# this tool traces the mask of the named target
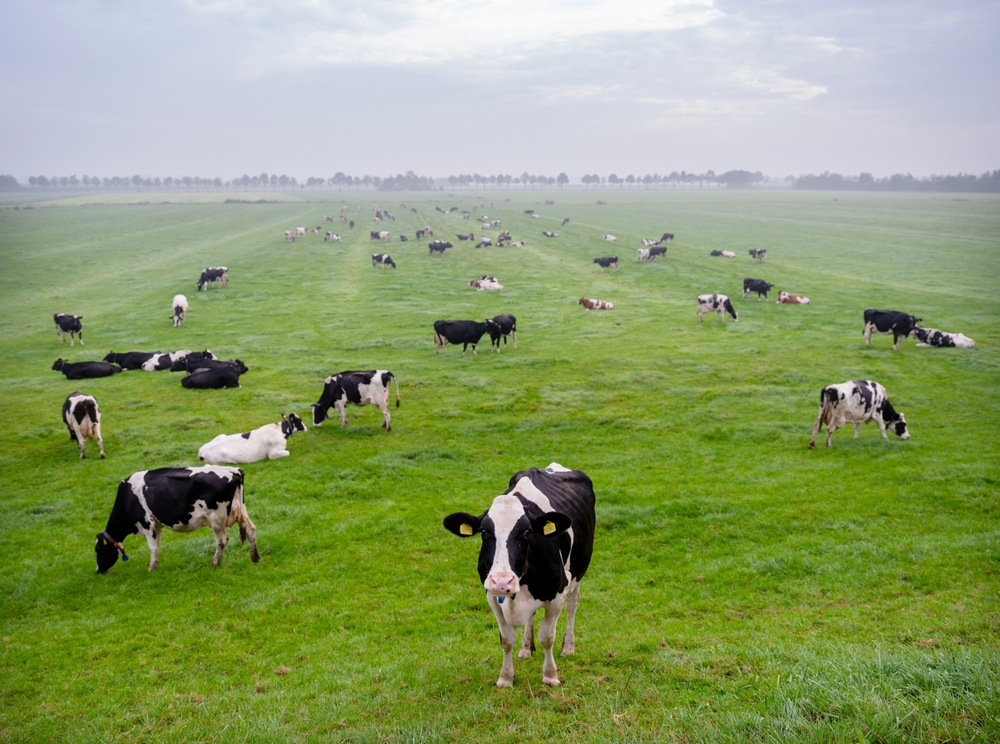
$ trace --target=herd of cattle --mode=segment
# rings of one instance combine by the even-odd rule
[[[511,687],[514,675],[513,658],[517,627],[525,627],[518,656],[526,659],[534,650],[536,611],[546,611],[536,634],[544,652],[542,683],[560,685],[553,653],[557,621],[564,607],[568,618],[561,654],[575,652],[574,626],[580,585],[592,558],[595,524],[595,493],[588,475],[553,463],[514,474],[507,487],[479,516],[461,511],[446,516],[442,526],[459,537],[482,536],[477,569],[499,629],[503,659],[497,687]],[[246,509],[244,471],[234,465],[289,456],[288,440],[308,428],[298,414],[286,413],[280,420],[242,434],[220,434],[197,449],[204,466],[140,471],[121,481],[107,525],[95,542],[97,572],[106,573],[119,559],[128,560],[123,541],[134,533],[146,538],[150,553],[149,571],[157,568],[162,528],[186,533],[209,525],[215,536],[216,550],[211,564],[218,565],[228,541],[228,527],[239,524],[241,541],[250,541],[252,561],[259,561],[255,527]],[[186,388],[213,389],[239,386],[239,377],[250,370],[240,359],[220,360],[208,350],[198,351],[109,353],[102,361],[69,362],[60,358],[52,367],[72,380],[104,377],[132,370],[186,372],[181,384]],[[888,429],[905,441],[910,436],[904,415],[893,407],[883,386],[868,379],[823,387],[809,449],[825,424],[827,447],[835,430],[853,423],[857,439],[861,424],[875,420],[884,440]],[[319,401],[312,406],[312,425],[318,428],[335,408],[342,427],[347,425],[346,405],[379,407],[386,431],[391,431],[389,387],[395,383],[397,409],[400,403],[398,380],[388,369],[346,371],[326,377]],[[510,339],[517,349],[516,317],[510,313],[483,320],[439,320],[434,323],[435,354],[451,344],[473,349],[487,333],[496,352]],[[865,309],[863,337],[870,347],[872,333],[893,334],[895,351],[903,338],[916,334],[921,346],[972,348],[972,338],[919,327],[920,319],[907,313]],[[87,441],[95,441],[104,459],[100,408],[96,398],[74,390],[63,403],[63,419],[83,459]],[[697,318],[714,311],[724,322],[726,313],[738,322],[738,314],[729,296],[716,293],[697,296]],[[82,315],[54,315],[59,341],[82,339]],[[663,242],[673,242],[673,233],[664,233],[660,240],[642,239],[639,262],[667,256]],[[196,288],[228,284],[227,267],[206,267]],[[743,300],[751,293],[766,300],[773,283],[748,277],[743,282]],[[188,299],[180,293],[171,301],[174,327],[182,325],[188,310]],[[468,283],[479,291],[503,289],[496,277],[484,275]],[[809,298],[780,290],[778,304],[809,304]],[[587,310],[614,308],[611,302],[581,297],[578,302]],[[372,254],[373,266],[397,266],[387,253]],[[601,269],[618,268],[618,256],[594,258]],[[435,240],[429,244],[431,254],[453,247],[449,241]],[[389,242],[389,231],[370,231],[371,241]],[[764,263],[766,249],[750,250],[752,261]],[[386,211],[376,209],[375,221],[394,218]],[[488,221],[484,214],[480,222],[499,229],[500,220]],[[427,227],[417,231],[418,240],[434,233]],[[713,256],[736,257],[732,251],[711,251]],[[305,234],[305,228],[298,228],[285,239]],[[613,243],[618,239],[608,233],[602,239]],[[327,231],[325,241],[341,239]],[[472,233],[459,239],[474,240]]]

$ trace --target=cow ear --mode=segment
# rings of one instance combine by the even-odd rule
[[[469,537],[480,531],[481,517],[477,517],[464,512],[457,512],[447,516],[443,521],[443,526],[448,530],[460,537]]]
[[[544,536],[557,536],[569,529],[572,525],[572,519],[567,515],[557,512],[550,512],[542,515],[531,520],[531,528],[534,533]]]

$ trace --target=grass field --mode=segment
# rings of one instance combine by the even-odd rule
[[[25,741],[997,741],[1000,737],[1000,445],[1000,199],[925,195],[796,193],[509,192],[482,194],[309,194],[310,203],[83,205],[80,199],[0,212],[0,417],[0,741]],[[541,655],[517,661],[513,690],[494,689],[502,655],[475,568],[477,541],[460,541],[440,527],[446,513],[484,510],[516,470],[554,462],[587,471],[596,486],[598,523],[593,563],[582,587],[575,656],[557,659],[562,687],[541,686]],[[246,465],[248,511],[258,527],[259,565],[236,539],[213,570],[211,533],[164,534],[159,570],[150,575],[145,540],[129,537],[131,561],[95,576],[94,535],[104,528],[119,480],[140,469],[197,464],[198,447],[220,433],[248,431],[293,410],[306,417],[329,373],[378,367],[397,374],[403,399],[387,435],[376,408],[351,409],[346,430],[331,421],[290,441],[290,458]],[[132,372],[101,380],[69,381],[49,369],[56,358],[101,359],[108,351],[206,349],[250,366],[239,390],[185,391],[177,374]],[[910,423],[911,441],[882,440],[874,426],[836,432],[833,449],[806,450],[822,386],[860,378],[879,380]],[[891,336],[862,340],[862,311],[869,307],[911,311],[929,326],[970,335],[977,349],[891,349]],[[490,317],[503,311],[518,317],[517,351],[433,354],[433,320]],[[75,389],[99,398],[108,460],[79,459],[60,417],[61,401]],[[477,250],[453,237],[479,226],[433,209],[483,204],[527,247]],[[286,245],[285,229],[316,225],[346,203],[358,224],[336,245],[315,234]],[[746,275],[812,298],[808,307],[740,299]],[[732,296],[740,322],[697,321],[694,296],[714,291]],[[54,312],[83,314],[85,347],[58,344],[51,319]],[[368,242],[373,200],[399,218],[380,227],[412,239],[385,247]],[[676,232],[666,261],[636,264],[638,239]],[[457,246],[434,258],[412,233],[426,223]],[[200,269],[228,265],[229,287],[195,292]],[[179,291],[191,300],[186,325],[172,328],[169,301]],[[497,275],[505,290],[478,294],[466,284],[483,273]],[[614,311],[588,313],[575,303],[580,296],[612,300]],[[399,269],[374,269],[369,254],[385,250]],[[591,259],[616,253],[622,267],[602,273]],[[751,265],[748,248],[768,248],[767,264]],[[709,258],[715,248],[735,250],[736,259]]]

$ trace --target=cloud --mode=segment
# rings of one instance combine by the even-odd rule
[[[785,77],[775,71],[756,71],[744,66],[730,74],[729,79],[744,88],[764,92],[770,95],[780,97],[806,101],[828,92],[825,86]]]

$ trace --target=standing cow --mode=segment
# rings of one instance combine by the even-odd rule
[[[593,259],[593,263],[600,265],[603,273],[606,268],[612,267],[618,269],[618,256],[611,256],[609,257],[601,257]]]
[[[172,315],[173,323],[174,327],[178,327],[184,322],[187,310],[188,310],[188,301],[185,295],[179,294],[174,296],[172,303],[173,314]]]
[[[487,331],[487,326],[485,322],[466,320],[455,321],[445,320],[439,320],[434,322],[435,342],[435,353],[443,349],[447,354],[447,344],[463,344],[463,354],[465,354],[468,346],[472,346],[474,356],[477,356],[476,347],[482,337]]]
[[[871,346],[871,335],[873,331],[884,334],[892,333],[894,338],[893,350],[899,350],[900,338],[907,338],[921,320],[912,315],[896,311],[885,311],[867,308],[864,312],[864,325],[863,334],[867,346]]]
[[[543,685],[561,685],[553,653],[558,618],[564,606],[568,614],[561,654],[565,656],[575,652],[575,616],[580,600],[578,589],[592,559],[595,524],[595,496],[591,479],[580,470],[568,470],[555,462],[544,468],[518,472],[510,479],[507,491],[494,499],[490,507],[479,516],[457,511],[443,519],[444,527],[461,538],[481,534],[478,564],[479,577],[499,627],[503,660],[497,687],[512,687],[514,677],[513,654],[517,627],[525,626],[519,657],[528,658],[534,649],[534,621],[536,612],[543,607],[546,613],[538,628],[538,639],[544,651]]]
[[[326,378],[320,400],[312,406],[314,426],[319,427],[328,416],[329,408],[334,407],[340,415],[341,427],[347,426],[346,407],[349,403],[358,406],[377,405],[384,416],[383,426],[387,431],[391,431],[391,423],[388,403],[390,382],[396,379],[389,370],[370,370],[368,371],[345,371]],[[400,405],[399,388],[396,380],[396,408]]]
[[[887,441],[886,426],[903,440],[908,440],[910,436],[904,415],[894,409],[888,399],[885,388],[879,383],[867,380],[858,380],[825,387],[821,392],[821,403],[808,448],[813,449],[815,445],[815,439],[823,424],[827,424],[826,446],[831,447],[831,436],[834,431],[848,423],[854,424],[856,440],[859,436],[861,424],[874,420],[878,426],[883,438]]]
[[[68,334],[71,339],[71,347],[75,345],[76,336],[78,336],[82,346],[84,343],[82,337],[82,315],[68,315],[60,313],[55,313],[54,319],[57,335],[61,343],[65,343],[65,338]]]
[[[699,321],[703,323],[703,315],[709,312],[715,311],[719,319],[725,321],[725,313],[729,313],[735,322],[738,322],[738,315],[733,306],[728,296],[720,294],[713,294],[711,295],[700,295],[697,299],[697,310]]]
[[[101,432],[101,413],[95,397],[83,394],[78,391],[73,391],[66,399],[62,407],[62,416],[69,430],[70,440],[75,442],[79,449],[81,459],[85,459],[85,452],[86,440],[94,441],[98,443],[101,459],[106,459]]]
[[[513,342],[513,349],[517,349],[516,317],[511,314],[501,314],[485,321],[487,331],[491,338],[491,349],[495,349],[499,354],[500,350],[500,341],[502,337],[504,348],[507,344],[507,337],[510,336]]]
[[[762,296],[767,300],[767,295],[774,285],[763,280],[752,278],[745,278],[743,284],[743,299],[745,300],[750,292],[758,293],[758,302]]]

